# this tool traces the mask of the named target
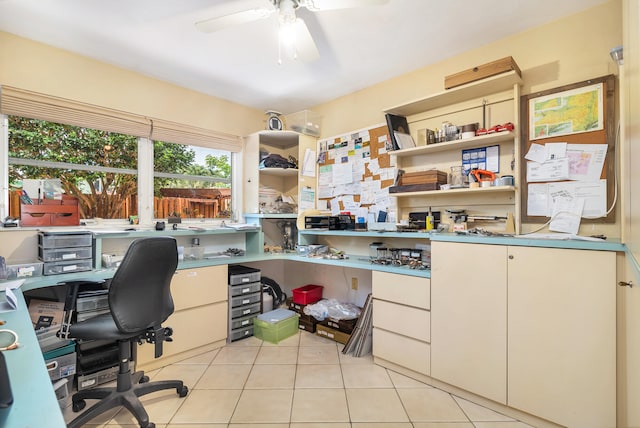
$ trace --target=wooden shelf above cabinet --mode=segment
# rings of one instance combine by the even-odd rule
[[[299,170],[295,168],[262,168],[264,169],[259,169],[259,173],[264,175],[281,176],[297,176]]]
[[[422,98],[385,109],[384,112],[402,116],[407,116],[458,103],[490,94],[513,89],[513,85],[517,84],[521,84],[522,80],[515,70],[510,72],[505,73],[467,84]]]
[[[392,155],[399,157],[406,157],[452,150],[462,150],[476,147],[491,146],[506,141],[513,141],[515,137],[515,132],[505,131],[466,139],[462,139],[439,143],[388,152]]]
[[[266,145],[274,147],[279,147],[284,149],[289,148],[296,147],[299,142],[299,134],[293,131],[274,131],[265,131],[267,130],[259,132],[260,140],[260,144]]]
[[[497,193],[511,193],[516,191],[515,186],[491,186],[493,187],[477,188],[466,188],[443,190],[420,191],[412,192],[390,193],[390,196],[401,197],[428,196],[442,196],[466,194]]]

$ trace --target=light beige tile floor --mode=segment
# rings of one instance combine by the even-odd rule
[[[525,428],[530,426],[494,411],[374,364],[371,356],[356,358],[341,353],[343,345],[307,332],[300,333],[275,345],[253,338],[245,339],[215,350],[148,373],[152,380],[169,379],[182,379],[189,388],[189,396],[180,399],[173,390],[154,393],[142,398],[152,422],[159,428],[403,428]],[[87,425],[93,428],[136,427],[136,422],[126,409],[115,409],[93,420]],[[74,415],[68,407],[64,413],[67,421],[72,419]]]

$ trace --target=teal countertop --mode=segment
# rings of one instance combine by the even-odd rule
[[[625,252],[627,247],[618,240],[601,240],[565,239],[550,239],[542,238],[543,235],[537,235],[533,234],[529,235],[509,236],[486,236],[467,234],[443,233],[433,233],[429,236],[432,241],[436,241],[501,245],[522,246],[572,249],[593,250]]]
[[[62,428],[66,426],[47,371],[40,347],[36,338],[23,295],[19,288],[14,291],[19,303],[18,309],[13,311],[0,313],[0,318],[7,323],[1,327],[15,331],[19,338],[19,347],[13,350],[2,351],[6,361],[14,402],[4,420],[0,416],[0,426],[8,428],[33,428],[37,427]],[[5,301],[5,291],[0,293],[0,300]]]

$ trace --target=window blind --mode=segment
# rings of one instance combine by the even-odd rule
[[[150,139],[160,141],[189,145],[205,147],[233,152],[240,152],[242,149],[242,139],[238,136],[209,130],[158,119],[151,119],[151,126]]]
[[[239,152],[242,148],[242,139],[238,136],[169,121],[151,118],[141,115],[103,107],[13,87],[4,85],[0,89],[0,113],[89,128],[181,144],[206,147],[234,152]]]

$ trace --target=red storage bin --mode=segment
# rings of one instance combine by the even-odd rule
[[[293,297],[293,302],[295,303],[304,305],[314,303],[322,299],[323,286],[319,285],[314,285],[310,284],[302,287],[296,288],[292,290]]]

